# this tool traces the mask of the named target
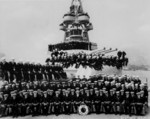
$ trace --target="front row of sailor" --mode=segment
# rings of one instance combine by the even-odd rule
[[[1,117],[6,116],[11,116],[15,117],[29,115],[35,116],[40,115],[49,115],[54,114],[58,116],[60,114],[70,114],[77,113],[80,105],[87,105],[89,112],[89,114],[94,113],[98,114],[102,113],[109,114],[125,114],[134,115],[132,114],[139,115],[145,115],[147,111],[148,104],[147,100],[144,95],[144,91],[141,91],[137,93],[129,91],[119,90],[121,91],[116,91],[112,88],[110,91],[95,89],[86,90],[74,89],[67,90],[63,89],[60,89],[56,91],[48,89],[47,91],[37,91],[29,90],[25,91],[25,90],[19,92],[13,91],[9,94],[3,94],[3,92],[0,92],[0,115]]]

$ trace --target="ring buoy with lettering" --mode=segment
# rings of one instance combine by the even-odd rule
[[[83,116],[88,114],[89,113],[89,109],[87,105],[80,105],[78,108],[78,112],[80,115],[84,115]]]

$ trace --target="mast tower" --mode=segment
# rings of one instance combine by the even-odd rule
[[[50,51],[55,48],[59,49],[60,50],[70,50],[74,49],[85,50],[93,50],[97,49],[97,44],[95,43],[90,42],[89,38],[88,33],[90,30],[93,30],[93,26],[91,22],[90,23],[90,18],[88,14],[89,13],[84,12],[81,0],[72,0],[69,12],[63,15],[63,21],[60,25],[60,30],[64,31],[65,33],[63,43],[61,43],[54,45],[49,45],[49,51]]]

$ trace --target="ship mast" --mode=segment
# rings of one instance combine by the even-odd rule
[[[90,23],[90,18],[88,14],[89,13],[84,12],[81,0],[72,0],[71,5],[69,10],[70,11],[63,15],[63,21],[60,25],[60,30],[64,31],[64,37],[63,42],[53,45],[50,44],[49,47],[49,51],[52,51],[53,49],[64,50],[71,50],[75,49],[82,50],[93,50],[97,49],[97,44],[92,42],[91,43],[89,39],[88,32],[91,30],[93,30],[93,26],[91,22]]]
[[[91,24],[89,20],[90,18],[88,14],[84,12],[81,0],[72,0],[71,6],[70,7],[70,11],[66,14],[63,16],[63,23],[60,24],[60,29],[64,31],[65,33],[64,42],[73,41],[84,41],[89,42],[89,40],[88,31],[93,29],[92,22]]]

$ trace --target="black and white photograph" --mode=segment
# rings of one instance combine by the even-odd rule
[[[81,119],[150,119],[150,100],[149,96],[150,92],[150,6],[150,0],[0,0],[0,119]]]

